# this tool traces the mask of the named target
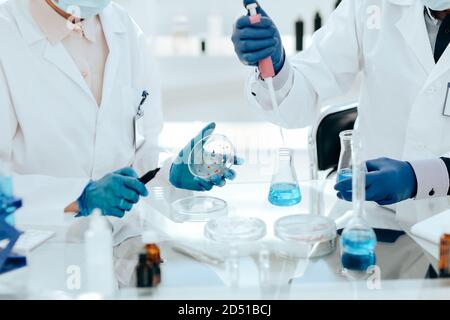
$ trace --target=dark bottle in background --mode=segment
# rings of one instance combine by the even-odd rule
[[[303,50],[304,46],[304,24],[303,20],[299,19],[298,19],[295,24],[296,45],[296,51],[299,52]]]

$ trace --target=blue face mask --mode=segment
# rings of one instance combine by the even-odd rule
[[[422,0],[425,6],[432,10],[437,11],[441,11],[445,10],[450,9],[450,0]]]
[[[52,0],[57,7],[66,12],[78,18],[85,19],[93,17],[100,13],[104,9],[108,6],[111,0],[60,0],[58,1]]]

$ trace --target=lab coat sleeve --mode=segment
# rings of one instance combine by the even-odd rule
[[[150,48],[147,44],[147,38],[136,25],[139,40],[140,64],[141,70],[140,75],[142,86],[150,91],[149,104],[145,108],[145,143],[137,150],[135,160],[133,166],[140,176],[151,170],[160,167],[160,171],[154,180],[147,185],[150,195],[148,201],[153,207],[159,211],[166,210],[166,206],[161,206],[159,201],[153,201],[164,194],[166,201],[170,202],[183,197],[191,195],[191,192],[177,189],[172,186],[169,181],[170,170],[174,157],[174,155],[160,147],[159,137],[163,128],[163,117],[161,107],[161,88],[159,71],[155,59],[152,57]]]
[[[288,75],[284,75],[286,80],[277,81],[278,76],[274,79],[275,85],[278,89],[276,94],[278,99],[281,119],[277,119],[271,105],[267,89],[259,78],[258,72],[252,74],[247,85],[247,96],[249,101],[261,111],[265,118],[272,122],[279,124],[287,128],[296,128],[308,126],[315,120],[318,115],[320,102],[347,93],[350,89],[357,75],[361,69],[361,45],[363,21],[361,8],[365,1],[355,0],[344,0],[330,16],[326,25],[315,33],[311,47],[291,58],[285,67],[289,70],[280,71]]]
[[[151,54],[150,48],[147,45],[146,37],[138,26],[134,25],[138,38],[136,51],[138,58],[134,66],[133,74],[137,75],[134,80],[134,87],[148,91],[150,95],[143,107],[144,113],[144,132],[142,133],[145,138],[145,143],[136,151],[135,160],[133,166],[138,172],[140,176],[149,171],[154,169],[159,165],[160,159],[160,154],[162,150],[159,146],[159,139],[163,126],[163,117],[161,107],[161,88],[159,71],[155,60]]]
[[[428,199],[447,196],[450,188],[450,182],[448,170],[445,162],[440,159],[432,159],[428,160],[418,160],[409,162],[413,168],[416,176],[417,184],[417,193],[415,199],[418,200]]]
[[[18,123],[14,109],[11,99],[10,93],[3,68],[3,64],[0,59],[0,160],[2,161],[9,162],[11,158],[12,148],[12,143],[18,127]]]

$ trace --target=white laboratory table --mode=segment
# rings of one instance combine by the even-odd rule
[[[389,265],[389,260],[394,256],[403,256],[407,262],[409,252],[397,252],[395,246],[385,246],[384,251],[377,254],[381,272],[356,279],[353,275],[341,273],[339,261],[339,249],[326,257],[307,260],[281,257],[276,251],[276,240],[273,234],[273,224],[280,217],[292,214],[322,214],[333,218],[339,226],[344,225],[347,218],[343,213],[350,208],[348,204],[337,202],[332,186],[332,181],[323,182],[301,182],[303,200],[300,205],[289,208],[275,208],[266,201],[269,185],[265,183],[232,183],[225,188],[212,191],[211,195],[225,199],[230,206],[230,214],[259,217],[266,222],[268,234],[264,239],[252,245],[250,249],[240,248],[238,279],[232,282],[225,251],[203,238],[203,223],[175,223],[169,219],[167,213],[152,213],[146,216],[144,226],[157,227],[162,236],[160,244],[164,261],[162,268],[163,283],[157,290],[138,290],[134,288],[134,272],[138,253],[143,249],[140,237],[128,239],[115,248],[115,266],[118,283],[117,299],[229,299],[233,300],[248,299],[450,299],[450,282],[438,280],[426,280],[421,277],[410,277]],[[79,299],[93,296],[86,296],[84,276],[84,249],[81,236],[73,235],[74,229],[66,224],[49,226],[21,225],[22,229],[50,229],[58,232],[56,236],[29,254],[28,267],[0,276],[0,298]],[[172,248],[181,244],[204,252],[224,261],[218,264],[209,264],[179,253]],[[270,251],[270,267],[264,275],[266,280],[262,282],[258,258],[261,248]],[[392,212],[378,208],[377,214],[384,216],[382,227],[396,227]],[[406,241],[408,237],[404,236],[397,241]],[[369,207],[368,214],[374,209]]]

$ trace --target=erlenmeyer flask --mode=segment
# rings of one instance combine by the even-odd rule
[[[337,176],[337,182],[347,179],[352,177],[352,149],[351,145],[353,134],[353,130],[348,130],[340,133],[340,137],[341,149],[338,167]]]
[[[365,163],[362,159],[361,154],[361,143],[359,135],[355,133],[352,138],[353,168],[353,185],[352,189],[353,217],[348,223],[341,236],[341,260],[343,268],[348,270],[365,272],[376,263],[376,258],[375,251],[377,243],[376,235],[374,231],[368,224],[364,218],[365,190],[366,185],[365,181],[366,177]]]
[[[302,198],[293,162],[293,150],[286,148],[282,148],[278,150],[278,160],[272,180],[271,186],[268,199],[271,204],[283,207],[296,205],[296,204],[300,203]]]

